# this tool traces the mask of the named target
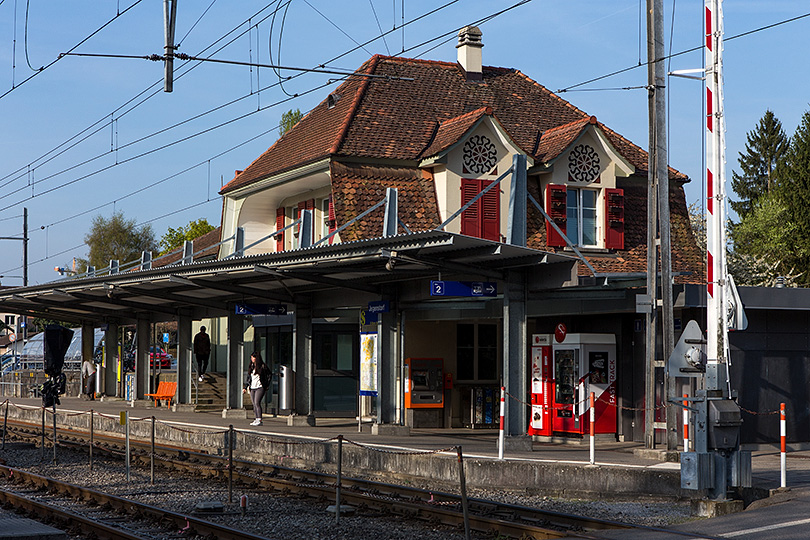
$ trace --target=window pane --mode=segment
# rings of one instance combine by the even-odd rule
[[[567,192],[567,212],[566,235],[573,244],[577,245],[579,244],[578,201],[578,190],[570,189]]]
[[[471,348],[475,346],[474,337],[474,324],[457,324],[457,347],[467,347]]]
[[[582,245],[597,245],[597,230],[596,201],[596,191],[590,190],[582,190]]]
[[[497,380],[497,348],[480,348],[478,352],[478,380]]]
[[[457,376],[458,380],[475,380],[474,367],[474,349],[470,348],[459,348],[457,351]]]
[[[337,334],[337,370],[346,371],[351,371],[352,369],[354,356],[353,353],[353,336],[349,334]]]
[[[315,356],[315,368],[318,369],[329,370],[334,369],[333,364],[333,359],[334,357],[332,335],[321,334],[315,336],[314,350]]]

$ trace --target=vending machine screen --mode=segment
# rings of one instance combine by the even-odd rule
[[[555,400],[557,404],[567,405],[574,404],[576,396],[576,392],[578,381],[578,372],[577,359],[574,350],[557,350],[555,360],[555,381],[556,385]]]

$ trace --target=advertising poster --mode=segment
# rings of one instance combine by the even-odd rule
[[[360,333],[360,395],[365,396],[377,396],[377,339],[378,335],[375,331],[374,333]]]

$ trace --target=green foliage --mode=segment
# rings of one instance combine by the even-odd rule
[[[110,260],[118,260],[122,265],[127,262],[139,259],[142,251],[153,251],[157,247],[153,231],[150,225],[145,225],[138,227],[134,219],[126,219],[122,212],[116,212],[108,220],[99,214],[94,218],[89,232],[85,237],[85,242],[90,248],[88,259],[78,260],[80,271],[85,271],[88,265],[94,266],[98,269],[108,267]]]
[[[303,114],[302,114],[299,109],[292,110],[292,109],[282,114],[281,120],[279,126],[279,135],[282,136],[291,129],[303,118]]]
[[[766,110],[755,129],[748,132],[745,152],[740,152],[738,162],[742,173],[732,172],[732,187],[740,200],[730,202],[731,207],[742,219],[752,211],[754,204],[762,195],[773,192],[779,181],[779,173],[781,165],[788,148],[789,142],[780,122],[770,110]]]
[[[160,243],[161,255],[169,252],[182,245],[187,240],[191,241],[215,229],[213,225],[209,224],[206,218],[190,221],[186,226],[182,226],[175,229],[170,227],[166,233],[161,238]]]
[[[29,329],[28,331],[29,335],[40,333],[44,331],[46,326],[51,325],[60,325],[69,328],[73,326],[73,324],[51,319],[42,318],[36,317],[38,318],[29,318],[28,321]]]
[[[729,256],[728,267],[738,285],[767,286],[774,286],[779,278],[784,278],[787,284],[794,284],[801,275],[796,270],[798,262],[808,254],[794,243],[798,231],[783,200],[775,193],[762,195],[754,205],[752,209],[739,223],[734,225],[731,235],[733,241],[734,249]]]

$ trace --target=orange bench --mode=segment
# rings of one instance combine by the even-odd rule
[[[167,405],[168,407],[175,396],[177,387],[177,382],[169,382],[161,381],[155,393],[145,394],[145,396],[154,398],[155,403],[155,407],[159,407],[159,401],[165,400],[168,401]]]

